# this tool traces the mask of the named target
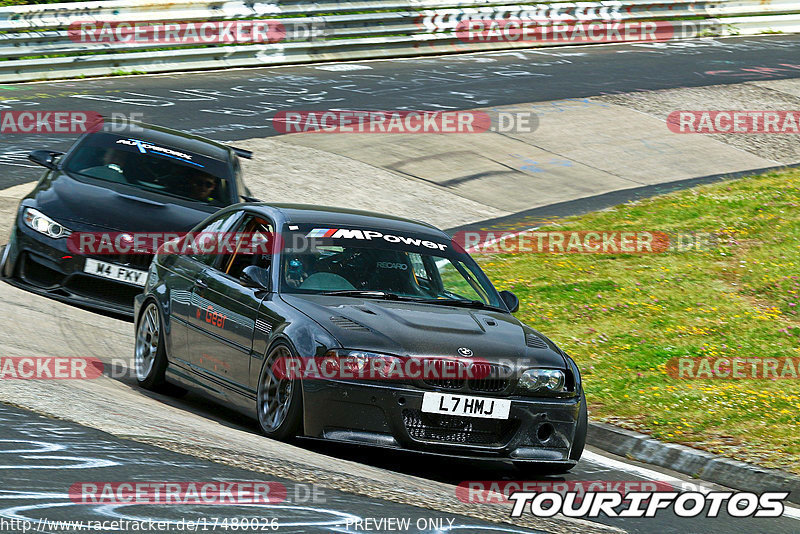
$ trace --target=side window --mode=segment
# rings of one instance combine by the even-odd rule
[[[211,220],[204,226],[192,232],[194,234],[217,234],[230,232],[235,226],[242,216],[242,212],[238,211],[234,211],[222,215]],[[220,255],[214,252],[210,254],[196,254],[189,256],[193,259],[209,266],[213,265]]]
[[[458,298],[465,298],[485,302],[489,301],[487,296],[468,268],[462,262],[446,260],[438,266],[444,293],[449,296],[454,296]]]
[[[238,280],[246,266],[254,265],[266,269],[270,268],[271,260],[270,245],[274,236],[274,226],[271,221],[263,217],[254,215],[247,215],[237,227],[236,232],[237,236],[231,253],[219,255],[218,260],[212,267],[231,277]]]

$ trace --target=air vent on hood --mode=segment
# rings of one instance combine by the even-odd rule
[[[528,333],[525,335],[526,339],[526,345],[532,348],[547,349],[549,348],[545,341],[541,338],[534,334]]]
[[[359,331],[366,332],[370,330],[367,327],[357,322],[345,317],[339,316],[332,316],[330,320],[337,326],[344,329],[355,331]]]

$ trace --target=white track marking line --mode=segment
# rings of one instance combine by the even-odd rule
[[[630,464],[611,458],[589,451],[583,451],[582,458],[592,463],[637,475],[648,480],[660,481],[669,483],[680,488],[685,482],[697,486],[700,491],[704,490],[711,491],[703,484],[710,484],[709,482],[701,480],[693,481],[683,480],[673,476],[643,467]],[[800,520],[800,509],[785,504],[784,515],[782,516]]]

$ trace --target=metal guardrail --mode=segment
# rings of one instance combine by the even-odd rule
[[[719,36],[776,32],[800,32],[800,0],[614,0],[512,4],[489,0],[352,0],[309,2],[302,0],[277,0],[272,2],[187,0],[156,2],[149,0],[115,0],[109,1],[0,7],[0,82],[104,75],[128,72],[159,72],[421,55],[567,44],[559,41],[465,41],[458,25],[471,20],[492,21],[518,19],[567,24],[651,21],[661,24],[669,23],[674,32],[665,38],[676,39],[700,35]],[[278,21],[287,32],[281,42],[250,44],[183,44],[151,42],[83,42],[69,29],[82,22],[121,22],[184,23],[204,21],[240,21],[256,19]]]

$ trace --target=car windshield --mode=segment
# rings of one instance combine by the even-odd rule
[[[474,261],[464,252],[453,248],[450,242],[410,234],[396,235],[388,231],[352,229],[306,228],[284,233],[284,247],[281,264],[281,284],[283,293],[329,294],[367,298],[410,300],[429,303],[505,309],[495,289]]]
[[[72,175],[121,184],[152,192],[217,206],[229,205],[231,196],[227,166],[224,162],[197,154],[137,139],[103,132],[87,136],[65,161],[63,170]]]

